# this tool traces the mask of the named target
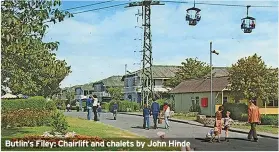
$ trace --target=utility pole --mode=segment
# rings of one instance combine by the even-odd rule
[[[125,7],[130,7],[141,6],[142,8],[142,17],[144,29],[143,49],[143,55],[142,59],[143,63],[142,64],[141,85],[141,105],[145,104],[150,105],[149,97],[153,97],[154,88],[152,67],[153,63],[152,51],[151,28],[151,5],[165,5],[160,3],[160,1],[144,0],[140,2],[135,2],[129,3],[129,5]]]
[[[125,64],[125,76],[127,72],[127,64]]]
[[[211,72],[210,77],[210,115],[212,118],[212,111],[213,107],[212,109],[213,103],[213,95],[212,91],[213,85],[213,80],[212,65],[212,55],[213,53],[217,55],[219,55],[219,54],[216,50],[212,50],[212,42],[210,42],[210,72],[211,70],[210,74]]]

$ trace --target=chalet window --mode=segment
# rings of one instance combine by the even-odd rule
[[[124,82],[125,87],[128,87],[128,79],[125,79]]]
[[[84,90],[84,94],[85,96],[88,95],[88,90]]]
[[[223,97],[223,103],[227,103],[228,102],[228,98],[227,97]]]
[[[196,104],[195,103],[195,98],[193,97],[191,97],[192,105]]]
[[[134,77],[132,82],[132,86],[135,86],[136,84],[136,77]]]
[[[270,99],[268,103],[267,102],[266,106],[273,107],[278,107],[278,100],[276,99],[274,100]],[[263,104],[264,106],[264,101]]]
[[[199,97],[196,97],[196,103],[194,104],[200,105],[199,101]]]

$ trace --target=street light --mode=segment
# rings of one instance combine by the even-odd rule
[[[212,103],[213,101],[212,96],[213,98],[212,91],[212,55],[213,53],[217,55],[219,55],[219,54],[216,50],[212,50],[212,42],[210,42],[210,68],[211,72],[210,79],[210,103],[211,101],[210,110],[210,114],[212,118]]]

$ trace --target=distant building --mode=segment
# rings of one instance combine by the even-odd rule
[[[107,78],[93,83],[92,88],[93,86],[94,90],[93,94],[97,95],[99,101],[102,102],[106,102],[111,100],[111,96],[108,92],[108,88],[115,87],[123,88],[124,85],[122,81],[121,80],[122,76],[112,76]]]
[[[170,79],[175,76],[175,74],[181,66],[167,65],[153,65],[153,69],[154,88],[154,92],[164,93],[168,92],[172,89],[165,86],[164,85],[165,81],[169,80]],[[127,74],[122,77],[122,81],[124,81],[124,99],[127,100],[138,102],[140,103],[141,101],[141,83],[140,78],[141,70],[137,70],[137,71]],[[228,76],[228,72],[227,67],[213,67],[213,71],[212,72],[214,77],[219,77]],[[209,74],[204,77],[210,77],[210,72]]]
[[[80,86],[73,87],[75,88],[75,100],[80,99],[86,99],[90,96],[88,95],[93,95],[94,89],[92,87],[92,83],[88,84],[87,84]]]
[[[139,70],[125,75],[122,77],[122,81],[124,81],[124,100],[127,100],[136,102],[140,103],[141,101],[141,82],[140,80],[141,70]],[[154,88],[154,92],[167,92],[171,89],[169,88],[167,88],[163,85],[165,81],[175,76],[175,72],[178,70],[179,66],[165,65],[153,65],[152,70],[153,70]]]

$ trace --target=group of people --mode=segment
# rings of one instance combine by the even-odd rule
[[[86,102],[87,114],[87,118],[88,120],[92,120],[92,111],[94,114],[94,121],[98,121],[100,117],[101,107],[100,102],[99,104],[98,99],[96,95],[93,95],[93,97],[91,96],[90,95]]]
[[[163,115],[165,122],[165,128],[168,129],[169,129],[170,125],[169,123],[170,111],[170,105],[167,103],[164,104],[162,112],[161,112],[159,103],[157,102],[155,98],[153,98],[153,102],[151,106],[152,107],[149,107],[145,104],[144,103],[143,114],[144,119],[143,128],[149,130],[150,127],[149,122],[149,118],[152,114],[153,118],[154,126],[154,129],[157,129],[158,127],[158,123],[161,123],[161,116]]]
[[[220,140],[222,129],[224,126],[225,134],[225,139],[228,143],[228,137],[230,125],[229,120],[230,122],[230,114],[232,114],[228,111],[227,110],[226,115],[223,119],[222,117],[222,113],[224,109],[223,105],[218,108],[218,110],[215,115],[216,116],[215,121],[214,129],[211,129],[209,133],[205,136],[208,138],[210,137],[210,142],[213,142],[218,136],[217,141],[220,142]],[[248,110],[248,122],[250,123],[251,127],[251,128],[248,134],[248,138],[249,140],[257,142],[258,140],[257,134],[256,131],[256,125],[261,124],[260,117],[259,107],[256,106],[256,100],[252,99],[249,101]]]
[[[255,23],[252,19],[252,21],[249,25],[249,29],[250,28],[254,29],[255,27]],[[245,20],[243,20],[241,26],[241,27],[243,30],[246,26]]]

